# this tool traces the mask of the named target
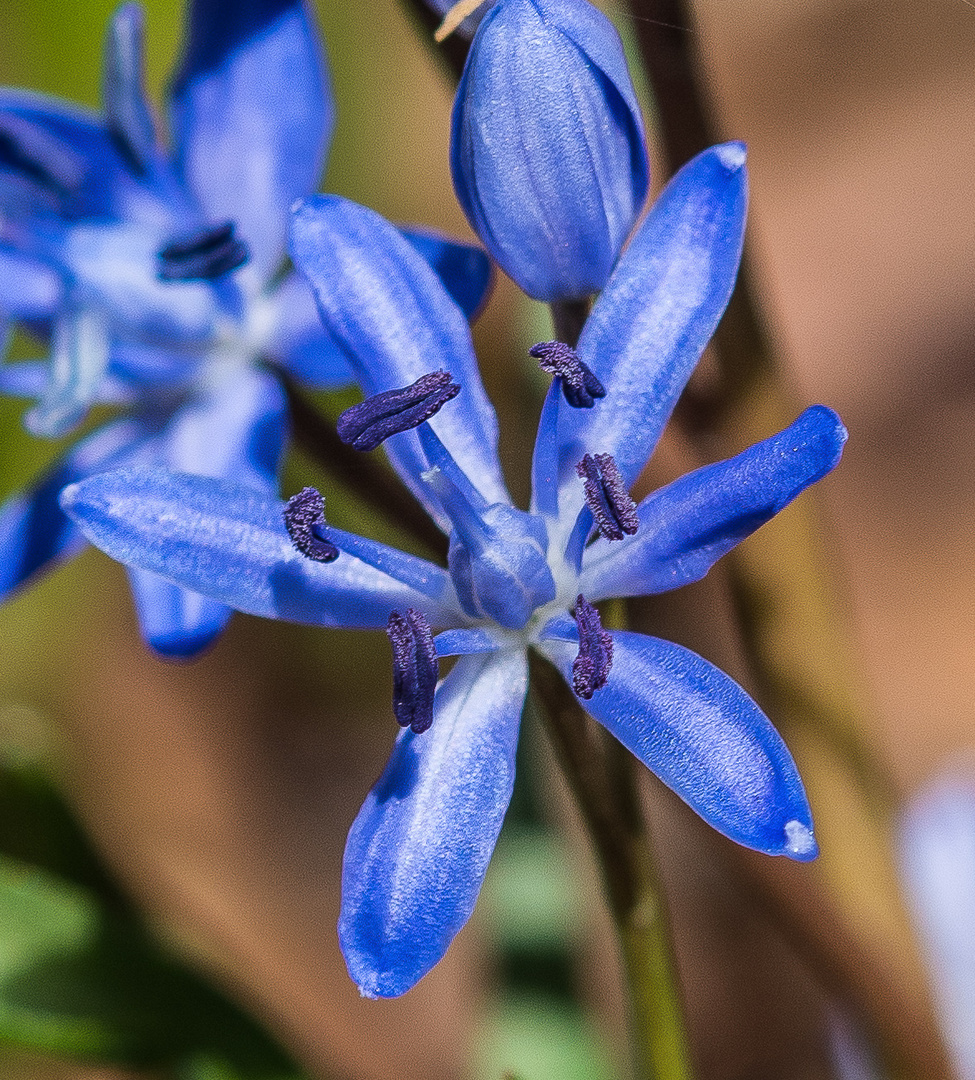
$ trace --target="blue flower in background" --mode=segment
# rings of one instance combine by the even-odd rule
[[[436,964],[471,913],[510,799],[519,723],[528,681],[527,648],[535,648],[558,668],[586,709],[706,820],[735,841],[770,854],[809,860],[817,854],[809,808],[794,762],[766,716],[728,676],[684,648],[640,633],[605,631],[595,605],[599,600],[665,591],[701,578],[716,560],[837,463],[847,434],[834,412],[811,407],[787,429],[731,459],[698,470],[632,504],[627,491],[645,464],[730,295],[741,253],[746,197],[744,147],[731,143],[700,154],[674,178],[637,232],[587,321],[576,350],[550,341],[531,350],[555,377],[541,412],[532,468],[532,511],[513,507],[497,461],[497,420],[482,387],[465,318],[428,267],[390,225],[372,211],[335,197],[314,197],[295,210],[292,257],[312,282],[324,322],[343,348],[367,399],[342,415],[339,435],[364,451],[383,442],[391,463],[451,540],[447,568],[325,525],[319,493],[307,488],[286,506],[244,485],[143,468],[100,474],[65,490],[61,502],[92,542],[117,558],[254,614],[331,626],[386,628],[393,650],[395,716],[403,728],[389,763],[351,828],[345,855],[339,937],[351,975],[366,996],[401,995]],[[438,684],[438,659],[459,658]]]
[[[453,108],[450,160],[456,194],[469,222],[503,270],[529,295],[545,302],[578,300],[603,288],[647,196],[649,173],[642,122],[619,36],[610,21],[586,0],[499,0],[483,14],[470,50]]]
[[[911,798],[898,824],[901,872],[925,949],[935,1003],[938,1008],[959,1080],[975,1080],[975,771],[969,759],[940,774]]]
[[[10,364],[0,369],[0,392],[40,399],[24,419],[33,434],[53,437],[68,433],[96,403],[121,406],[125,412],[78,441],[31,490],[0,507],[0,595],[8,593],[47,566],[80,550],[84,538],[57,506],[58,491],[66,484],[96,471],[126,464],[152,464],[214,476],[228,476],[272,494],[287,429],[286,398],[266,360],[313,387],[328,388],[351,380],[345,357],[323,329],[309,287],[293,270],[283,274],[289,207],[317,187],[331,135],[334,118],[326,65],[313,19],[302,0],[193,0],[188,39],[168,100],[170,146],[161,140],[142,82],[142,13],[134,4],[121,7],[111,23],[106,44],[102,116],[24,90],[0,89],[0,312],[50,341],[51,361]],[[133,568],[129,574],[144,636],[163,655],[189,656],[210,642],[230,617],[228,607]],[[468,314],[478,306],[487,288],[489,268],[483,252],[417,231],[409,237],[441,274]]]

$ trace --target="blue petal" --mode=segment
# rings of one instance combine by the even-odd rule
[[[366,395],[408,385],[433,369],[447,368],[462,391],[429,422],[454,459],[489,502],[510,503],[497,460],[497,421],[482,386],[467,322],[429,266],[395,228],[373,211],[335,196],[315,196],[296,207],[292,229],[292,254],[297,266],[311,281],[326,326],[344,349]],[[384,444],[394,466],[416,495],[446,524],[418,477],[428,466],[415,431],[395,435]]]
[[[649,175],[641,117],[619,38],[610,21],[585,0],[501,0],[486,14],[475,36],[458,90],[452,121],[451,166],[456,193],[469,221],[498,263],[529,295],[546,302],[580,298],[602,289],[646,197]]]
[[[286,433],[286,400],[276,379],[264,372],[241,367],[182,406],[152,445],[152,460],[176,470],[188,470],[201,475],[231,478],[272,494],[276,489],[276,475]],[[225,627],[231,612],[227,605],[185,589],[148,571],[128,569],[142,635],[153,649],[166,657],[189,658],[208,646]]]
[[[481,248],[455,240],[434,230],[410,226],[400,226],[400,231],[431,266],[456,304],[462,310],[469,321],[473,321],[486,303],[493,281],[492,267],[489,258]]]
[[[284,255],[288,211],[295,199],[313,192],[321,174],[334,120],[326,63],[312,17],[303,0],[193,0],[188,44],[172,92],[172,123],[179,164],[206,212],[214,221],[235,220],[264,281]]]
[[[519,722],[527,684],[527,665],[521,650],[462,657],[437,690],[432,727],[419,736],[407,729],[400,735],[384,773],[367,798],[350,832],[345,852],[339,940],[351,976],[366,997],[394,997],[406,992],[440,960],[472,912],[512,793]]]
[[[17,211],[33,210],[59,213],[69,220],[89,216],[120,216],[128,203],[145,201],[145,194],[99,117],[95,114],[63,101],[27,91],[2,88],[0,92],[0,132],[4,131],[5,117],[13,117],[15,127],[5,140],[0,140],[0,207],[11,209],[6,200],[12,196],[20,199]]]
[[[911,800],[901,821],[899,839],[901,871],[925,948],[925,957],[931,974],[934,997],[944,1025],[945,1034],[960,1078],[975,1077],[975,782],[970,761],[939,777]]]
[[[295,272],[290,272],[269,298],[273,308],[274,324],[267,343],[268,353],[290,376],[316,389],[333,389],[355,382],[344,351],[324,327],[310,286],[306,280]]]
[[[436,656],[441,657],[456,656],[495,651],[502,647],[503,643],[486,628],[455,628],[440,633],[435,639]]]
[[[444,582],[439,602],[346,554],[329,564],[314,562],[296,552],[282,522],[284,504],[256,489],[222,480],[152,469],[125,469],[97,475],[65,489],[60,499],[63,509],[76,520],[90,541],[121,562],[160,574],[169,580],[247,613],[325,626],[384,628],[390,611],[416,607],[435,628],[455,624],[461,617],[445,570],[428,563],[430,578]]]
[[[161,438],[158,463],[174,471],[228,479],[263,491],[270,495],[275,494],[277,474],[287,432],[287,403],[279,382],[269,373],[241,365],[226,372],[224,378],[189,399],[173,416]]]
[[[127,3],[120,6],[112,17],[107,34],[103,80],[103,94],[106,123],[113,138],[134,172],[141,176],[149,176],[162,162],[153,116],[145,91],[143,75],[144,47],[144,17],[141,7],[134,3]]]
[[[11,318],[18,319],[47,321],[52,317],[62,299],[64,290],[62,279],[50,266],[11,250],[0,249],[0,312]]]
[[[164,657],[172,659],[188,659],[196,656],[211,644],[223,630],[232,613],[231,609],[223,604],[171,583],[153,573],[133,568],[126,568],[130,583],[142,636],[154,651]]]
[[[57,499],[62,488],[101,468],[110,467],[122,452],[146,437],[146,431],[142,425],[129,420],[122,420],[103,427],[76,445],[62,458],[27,492],[12,496],[0,509],[0,596],[5,596],[36,574],[77,553],[86,544],[81,531],[60,509]]]
[[[560,488],[567,518],[582,505],[582,488],[574,469],[585,453],[613,453],[626,485],[632,484],[652,452],[680,394],[728,303],[740,262],[747,198],[744,146],[734,142],[705,151],[685,166],[671,181],[636,234],[587,321],[578,345],[578,354],[607,389],[607,395],[588,411],[560,404]]]
[[[615,632],[613,661],[606,685],[582,705],[603,725],[714,828],[744,846],[805,861],[817,855],[809,807],[796,766],[780,736],[754,702],[734,681],[707,661],[681,646],[640,634]],[[570,682],[577,643],[548,639],[539,645]]]
[[[753,446],[733,458],[694,471],[648,496],[638,507],[639,527],[636,534],[616,543],[598,539],[585,550],[579,587],[589,600],[656,593],[673,589],[703,577],[717,560],[771,518],[810,485],[833,469],[839,460],[848,433],[837,415],[825,406],[810,407],[786,430]]]
[[[43,393],[49,382],[50,365],[48,361],[37,360],[11,363],[0,365],[0,394],[16,397],[29,398],[37,398]],[[131,383],[110,373],[100,380],[95,402],[99,404],[132,405],[138,401],[138,393]]]

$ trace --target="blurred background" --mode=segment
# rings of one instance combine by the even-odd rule
[[[439,967],[403,1000],[362,1002],[345,972],[335,939],[341,854],[346,831],[392,740],[388,647],[382,636],[315,631],[238,616],[217,648],[193,665],[162,664],[141,646],[120,568],[91,550],[0,609],[0,738],[10,759],[39,762],[53,775],[125,892],[147,911],[162,938],[271,1029],[311,1075],[382,1080],[500,1077],[507,1067],[525,1080],[626,1075],[625,1019],[616,981],[614,945],[581,829],[544,749],[537,759],[552,866],[529,873],[514,846],[493,872],[484,902]],[[724,136],[748,142],[752,189],[749,232],[756,278],[797,406],[819,400],[839,410],[852,434],[843,463],[803,511],[819,521],[841,599],[831,647],[851,646],[866,743],[903,797],[972,743],[975,625],[973,303],[975,276],[975,7],[964,0],[701,0],[686,28],[701,56]],[[649,782],[647,789],[674,910],[702,1077],[800,1079],[832,1076],[822,1036],[825,991],[770,919],[752,909],[733,878],[721,873],[722,847]],[[318,7],[333,74],[339,122],[323,187],[363,202],[391,217],[471,236],[451,191],[447,158],[451,89],[394,0],[368,6],[334,0]],[[0,80],[97,106],[103,34],[112,0],[6,0],[0,13]],[[573,977],[588,1011],[582,1025],[504,1023],[496,950],[512,937],[526,879],[572,949]],[[501,279],[476,331],[488,389],[500,406],[504,451],[523,463],[534,431],[506,373],[547,330],[546,320]],[[15,491],[57,450],[22,433],[20,402],[0,401],[0,495]],[[148,82],[160,101],[177,53],[183,10],[177,0],[147,0]],[[9,1076],[120,1078],[131,1073],[102,1065],[65,1065],[12,1048],[0,1066]],[[286,491],[321,478],[293,454]],[[794,627],[818,655],[823,627]],[[629,11],[606,7],[626,34]],[[524,494],[527,476],[510,474],[512,488]]]

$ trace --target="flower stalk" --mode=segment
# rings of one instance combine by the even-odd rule
[[[637,1076],[644,1080],[690,1080],[692,1073],[682,1006],[682,998],[671,945],[665,905],[639,799],[632,755],[600,736],[554,668],[533,652],[529,660],[534,703],[546,724],[562,768],[580,810],[596,854],[620,948],[629,1001]]]

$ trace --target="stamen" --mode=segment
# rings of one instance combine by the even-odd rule
[[[621,475],[611,454],[587,454],[576,466],[577,475],[585,481],[585,499],[599,529],[608,540],[622,540],[624,536],[636,533],[639,523],[635,504],[626,489]]]
[[[368,451],[375,449],[386,439],[395,434],[415,428],[438,412],[443,405],[457,395],[461,386],[451,381],[450,373],[444,370],[429,372],[409,386],[379,393],[344,411],[337,421],[337,432],[342,441],[357,450]]]
[[[603,629],[597,609],[587,601],[583,595],[579,594],[576,601],[575,618],[579,635],[579,652],[572,665],[572,684],[574,692],[581,698],[589,701],[595,692],[606,684],[613,659],[613,643],[611,635]]]
[[[290,498],[283,513],[284,522],[290,538],[295,548],[306,557],[316,562],[329,563],[338,558],[340,550],[325,537],[324,501],[320,493],[314,487],[307,487]]]
[[[250,252],[246,244],[235,236],[235,224],[229,221],[215,226],[206,226],[172,241],[158,253],[158,276],[164,281],[213,280],[238,268],[248,260]]]
[[[405,617],[396,612],[390,614],[386,630],[393,650],[393,709],[396,720],[402,728],[409,726],[415,734],[421,734],[429,728],[433,719],[434,694],[437,682],[438,664],[431,628],[422,614],[411,607]]]
[[[537,343],[529,349],[529,355],[539,360],[539,365],[542,370],[555,376],[561,380],[561,386],[566,402],[573,408],[592,408],[595,399],[605,397],[606,391],[602,384],[588,366],[580,360],[575,350],[567,344],[557,341]]]

